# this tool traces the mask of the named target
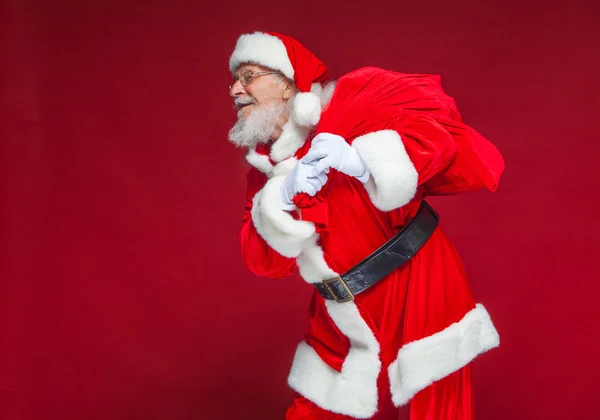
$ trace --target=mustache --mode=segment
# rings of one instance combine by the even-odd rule
[[[234,100],[234,107],[238,110],[242,108],[243,106],[255,103],[255,99],[253,97],[249,96],[247,97],[236,97]]]

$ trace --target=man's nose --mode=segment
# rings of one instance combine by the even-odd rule
[[[245,90],[239,80],[236,80],[230,87],[230,95],[231,97],[235,97],[243,95],[245,92]]]

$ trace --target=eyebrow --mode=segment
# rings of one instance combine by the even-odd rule
[[[242,74],[250,72],[254,72],[254,70],[248,69],[243,69],[245,70],[241,70],[234,73],[234,77],[240,77]]]

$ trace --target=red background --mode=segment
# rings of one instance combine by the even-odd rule
[[[246,166],[241,152],[227,142],[226,133],[235,116],[228,94],[228,57],[239,34],[257,29],[280,31],[297,37],[328,63],[333,77],[366,64],[407,72],[441,73],[446,91],[455,97],[466,121],[492,140],[504,155],[507,167],[496,193],[483,192],[432,200],[464,260],[477,300],[487,305],[501,335],[501,347],[478,359],[473,368],[478,419],[599,419],[600,411],[599,275],[596,239],[600,233],[597,202],[599,138],[597,131],[600,63],[600,8],[597,1],[541,2],[404,1],[349,3],[307,2],[284,6],[278,1],[227,1],[206,5],[189,1],[65,1],[5,0],[0,11],[1,127],[0,418],[4,420],[137,419],[282,419],[291,396],[285,381],[295,346],[301,337],[310,288],[297,277],[278,281],[254,277],[243,267],[236,239],[243,203]]]

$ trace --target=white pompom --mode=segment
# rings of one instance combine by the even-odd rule
[[[321,105],[319,96],[311,92],[299,92],[294,99],[293,115],[296,122],[302,126],[315,126],[319,121],[321,113]]]

